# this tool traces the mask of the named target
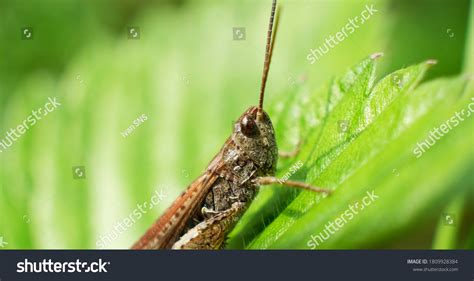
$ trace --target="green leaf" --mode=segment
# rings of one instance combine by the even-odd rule
[[[279,173],[283,175],[291,164],[300,160],[305,164],[296,177],[312,184],[334,189],[334,193],[328,197],[305,191],[291,197],[292,203],[280,204],[276,210],[270,206],[271,199],[283,188],[275,187],[264,188],[231,236],[229,247],[245,244],[249,248],[355,248],[372,247],[389,242],[394,236],[405,233],[417,225],[430,210],[442,210],[444,201],[468,188],[466,183],[451,187],[454,180],[467,174],[467,170],[472,168],[472,154],[468,153],[474,137],[469,132],[472,127],[472,118],[467,117],[448,132],[419,158],[414,150],[419,142],[424,141],[431,130],[452,119],[455,113],[463,111],[467,114],[473,92],[466,92],[466,80],[462,78],[441,79],[418,85],[433,62],[429,61],[397,71],[383,78],[374,87],[375,75],[375,60],[369,57],[351,69],[343,76],[334,80],[325,97],[318,92],[308,98],[300,94],[297,99],[288,101],[287,107],[296,112],[305,112],[296,118],[277,118],[275,126],[277,131],[282,128],[299,127],[299,132],[305,141],[299,156],[283,166]],[[353,213],[349,221],[347,215],[351,205],[361,201],[368,194],[375,194],[378,198],[357,214]],[[316,245],[312,238],[325,233],[326,225],[333,223],[339,218],[347,218],[345,223],[338,222],[337,232],[332,227],[328,238]],[[268,225],[258,234],[256,226],[266,217]],[[272,209],[274,219],[267,215],[262,217],[261,213],[270,212],[262,208]],[[324,113],[313,111],[321,108],[325,98],[327,102]]]

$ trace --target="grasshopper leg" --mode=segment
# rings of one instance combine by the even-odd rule
[[[279,157],[284,158],[292,158],[296,156],[297,156],[300,151],[302,143],[301,139],[297,144],[295,148],[291,151],[279,151],[278,153]]]
[[[287,186],[292,187],[299,188],[315,192],[328,194],[332,193],[332,190],[318,187],[302,182],[287,180],[281,180],[275,177],[266,176],[264,177],[260,177],[255,179],[254,182],[258,185],[270,185],[275,184]]]
[[[203,221],[185,233],[172,247],[172,249],[221,249],[224,245],[225,239],[227,235],[233,228],[244,212],[247,205],[245,202],[235,202],[229,209],[219,212],[209,219]]]
[[[202,207],[201,209],[201,213],[206,219],[210,218],[215,215],[220,213],[218,212],[213,210],[206,207]]]

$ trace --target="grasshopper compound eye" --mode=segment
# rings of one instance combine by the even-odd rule
[[[240,121],[241,132],[247,137],[254,137],[257,135],[258,135],[259,130],[257,125],[255,121],[252,117],[247,115]]]
[[[261,185],[279,183],[276,179],[269,177],[275,173],[278,154],[278,150],[271,121],[267,114],[263,110],[263,99],[271,58],[272,49],[275,36],[272,37],[273,23],[275,18],[275,35],[279,16],[275,17],[276,5],[276,0],[273,0],[267,37],[264,66],[260,91],[258,107],[252,106],[236,122],[232,134],[207,168],[205,173],[189,185],[187,189],[139,240],[133,245],[133,249],[221,249],[227,236],[253,199],[256,187]],[[209,204],[211,210],[219,210],[209,217],[203,216],[194,210],[205,210]],[[254,179],[261,175],[267,176],[267,180],[257,183]],[[245,169],[235,169],[234,163],[244,164]],[[214,199],[212,203],[207,204],[208,195],[212,195]],[[234,182],[235,179],[246,178],[243,182]],[[308,186],[300,184],[296,187],[308,188]],[[190,224],[195,225],[190,229],[186,229]],[[232,186],[232,191],[228,191],[228,186]],[[285,186],[292,182],[285,181]],[[241,193],[245,198],[240,198]]]

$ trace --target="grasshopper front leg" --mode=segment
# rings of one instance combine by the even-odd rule
[[[295,148],[291,151],[279,151],[278,154],[280,158],[292,158],[298,155],[301,149],[302,143],[301,139],[297,144]]]
[[[247,207],[247,203],[243,202],[235,202],[229,209],[219,212],[212,217],[203,221],[184,234],[172,247],[172,249],[220,249],[224,246],[224,242],[227,235],[233,228],[244,212]]]

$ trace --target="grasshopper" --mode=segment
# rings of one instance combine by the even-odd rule
[[[305,183],[287,180],[283,182],[274,177],[276,171],[278,156],[278,150],[273,126],[269,116],[263,109],[263,101],[265,89],[275,38],[272,34],[277,0],[273,0],[267,37],[264,65],[258,107],[253,106],[246,110],[234,124],[233,133],[227,140],[219,152],[213,159],[204,173],[193,182],[187,188],[131,249],[220,249],[224,247],[226,237],[250,205],[257,193],[260,186],[264,185],[277,184],[306,189],[318,192],[331,193],[326,189],[318,188]],[[275,35],[278,24],[278,18],[275,25]]]

